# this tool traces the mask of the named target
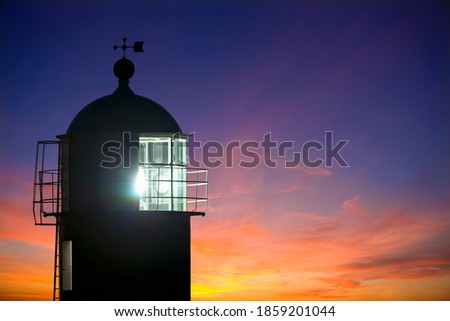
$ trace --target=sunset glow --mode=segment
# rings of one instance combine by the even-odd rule
[[[444,1],[436,1],[359,4],[347,0],[333,6],[325,1],[271,1],[258,5],[250,1],[176,3],[168,4],[158,1],[130,1],[131,5],[93,1],[85,4],[45,1],[36,5],[31,1],[5,2],[0,5],[0,24],[2,37],[0,107],[0,300],[52,300],[55,228],[35,226],[32,213],[33,176],[36,142],[65,132],[76,113],[95,98],[112,93],[117,85],[111,69],[120,55],[111,48],[122,36],[145,41],[144,53],[131,57],[137,69],[129,84],[135,93],[156,100],[173,115],[185,133],[193,133],[198,142],[216,141],[225,146],[230,142],[262,141],[267,132],[278,142],[292,141],[294,146],[283,155],[270,155],[276,168],[266,167],[261,149],[256,151],[262,161],[254,168],[239,167],[239,161],[249,159],[233,150],[232,167],[220,166],[209,170],[209,203],[207,216],[191,218],[192,300],[450,300],[450,115],[448,90],[450,86],[450,5]],[[350,166],[288,167],[284,165],[308,141],[324,142],[326,131],[333,131],[334,141],[348,140],[341,153]],[[195,156],[201,161],[205,151],[197,150]],[[310,157],[323,157],[320,150]]]

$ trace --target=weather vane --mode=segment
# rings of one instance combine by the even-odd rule
[[[125,57],[125,53],[126,49],[131,48],[133,48],[134,52],[143,52],[143,46],[144,42],[143,41],[139,41],[135,42],[133,46],[127,46],[126,44],[127,38],[123,38],[123,44],[122,46],[114,45],[113,48],[115,50],[119,49],[120,47],[123,51],[123,57]]]

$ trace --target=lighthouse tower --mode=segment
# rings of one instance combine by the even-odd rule
[[[136,42],[132,47],[128,47],[124,38],[124,44],[118,48],[123,50],[123,57],[116,62],[113,69],[118,81],[118,87],[113,93],[95,100],[82,109],[71,122],[65,134],[57,136],[57,141],[38,141],[33,208],[36,225],[56,225],[55,276],[54,299],[67,300],[190,300],[190,220],[193,215],[205,215],[207,202],[207,171],[188,167],[187,146],[189,135],[182,132],[178,123],[161,105],[147,98],[135,94],[128,84],[134,73],[134,64],[125,57],[126,49],[133,48],[136,53],[142,51],[143,42]]]

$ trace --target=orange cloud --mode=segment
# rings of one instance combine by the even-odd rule
[[[351,198],[342,201],[342,208],[326,215],[293,211],[277,214],[266,211],[260,206],[244,219],[236,219],[241,212],[238,204],[229,203],[225,213],[214,213],[200,221],[193,220],[193,298],[215,300],[250,299],[273,300],[334,300],[445,299],[449,298],[441,283],[437,283],[437,292],[430,294],[425,288],[439,279],[450,281],[450,253],[446,250],[446,245],[432,239],[445,237],[450,230],[448,220],[444,222],[437,220],[434,215],[426,216],[414,210],[378,209],[370,209],[363,206],[359,194]],[[382,291],[396,284],[396,290]],[[424,253],[416,253],[421,248]]]
[[[53,250],[20,242],[7,242],[3,240],[0,243],[1,252],[0,257],[0,300],[49,300],[52,298],[53,284]],[[5,253],[8,247],[10,252]],[[14,253],[10,253],[13,248]]]
[[[53,283],[53,272],[55,232],[54,227],[41,227],[35,226],[31,209],[32,189],[32,183],[25,182],[20,177],[9,174],[1,176],[0,181],[8,186],[8,191],[0,199],[0,300],[48,300],[52,299]]]

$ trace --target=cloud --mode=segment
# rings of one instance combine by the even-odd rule
[[[7,189],[7,193],[2,193],[0,200],[0,300],[48,300],[52,299],[53,281],[53,271],[55,235],[54,227],[41,227],[34,225],[32,210],[32,183],[25,181],[18,173],[10,173],[1,177],[2,190]]]
[[[9,199],[0,198],[0,239],[5,239],[18,240],[34,244],[38,243],[44,246],[52,246],[54,243],[54,228],[47,226],[40,227],[35,225],[31,208],[31,200],[20,195],[16,195],[8,198]]]
[[[301,167],[303,173],[313,176],[328,176],[332,175],[332,171],[326,168],[319,168],[321,167],[315,168],[311,168]]]
[[[227,206],[228,212],[218,217],[206,217],[204,222],[193,223],[193,283],[196,290],[193,294],[193,299],[251,299],[258,288],[257,298],[264,300],[320,300],[399,299],[417,298],[417,289],[410,292],[409,287],[424,287],[439,278],[450,279],[450,254],[441,240],[450,232],[449,219],[445,222],[436,220],[435,215],[427,216],[412,209],[370,208],[363,205],[361,194],[357,194],[341,202],[341,209],[325,214],[289,211],[275,215],[264,211],[261,206],[250,215],[236,220],[239,209],[231,203]],[[445,290],[435,295],[423,294],[422,298],[445,299]],[[379,291],[395,283],[399,290],[388,292]],[[429,280],[422,284],[423,279]],[[439,210],[446,211],[446,207]],[[418,249],[425,251],[418,253]]]
[[[361,216],[367,215],[367,212],[361,208],[358,204],[358,203],[360,199],[360,195],[358,194],[353,197],[353,198],[343,201],[342,206],[342,207],[344,213],[348,214],[363,215]]]
[[[41,246],[18,241],[13,241],[0,239],[0,300],[49,300],[52,298],[53,284],[53,264],[54,250]]]

